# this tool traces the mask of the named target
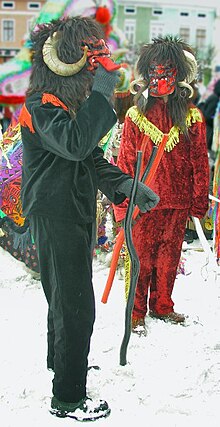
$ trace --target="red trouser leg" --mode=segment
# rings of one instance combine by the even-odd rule
[[[137,284],[135,295],[133,311],[132,316],[134,318],[144,318],[147,313],[147,308],[148,290],[150,287],[152,273],[154,265],[154,259],[153,257],[155,250],[154,229],[154,219],[152,213],[147,213],[140,218],[133,228],[132,234],[133,238],[133,242],[139,258],[140,262],[140,272]]]
[[[139,257],[141,265],[139,279],[137,285],[134,304],[133,317],[145,317],[147,310],[147,300],[148,290],[150,286],[149,308],[159,314],[166,314],[172,311],[174,304],[171,297],[178,267],[184,235],[187,217],[188,217],[188,210],[183,210],[168,209],[164,210],[156,210],[142,216],[133,229],[133,241]]]
[[[132,319],[137,319],[144,318],[147,312],[147,305],[148,291],[150,283],[150,276],[144,276],[144,279],[140,278],[140,275],[139,278],[136,290],[135,297],[134,306],[132,314]]]

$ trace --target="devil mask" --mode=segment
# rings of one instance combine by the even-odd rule
[[[192,52],[190,46],[176,37],[169,36],[155,38],[152,43],[142,46],[139,58],[136,67],[136,74],[137,78],[131,82],[130,87],[131,93],[135,95],[142,87],[141,92],[147,100],[149,94],[153,97],[159,97],[173,94],[174,90],[181,91],[182,95],[191,98],[193,95],[193,88],[190,84],[196,79],[197,71],[197,63],[195,57]]]
[[[168,61],[164,64],[158,64],[154,62],[150,65],[149,70],[149,87],[148,85],[150,95],[154,97],[159,97],[169,95],[174,91],[176,83],[176,76],[177,72],[176,68],[172,66]]]

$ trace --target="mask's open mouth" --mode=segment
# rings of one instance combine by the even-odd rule
[[[176,68],[172,67],[168,65],[160,65],[162,64],[156,65],[157,64],[150,66],[149,77],[150,78],[149,85],[149,89],[150,95],[155,97],[169,95],[174,92],[176,81]]]

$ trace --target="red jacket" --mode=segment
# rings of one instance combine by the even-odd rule
[[[137,156],[137,151],[141,149],[143,138],[147,135],[146,147],[143,160],[146,165],[151,153],[154,143],[158,145],[160,142],[164,133],[169,134],[168,141],[160,163],[153,179],[150,185],[153,191],[159,195],[160,201],[154,209],[184,209],[189,208],[189,214],[201,218],[204,216],[208,208],[209,180],[209,169],[208,154],[206,142],[206,128],[205,123],[199,110],[192,105],[187,116],[187,125],[189,133],[189,140],[182,134],[177,127],[172,127],[171,119],[167,113],[167,107],[163,100],[158,98],[152,108],[147,113],[147,117],[138,112],[137,107],[131,107],[128,111],[125,119],[122,137],[119,152],[117,164],[124,172],[134,176]],[[125,216],[128,200],[127,198],[123,203],[114,207],[116,221],[122,220]]]

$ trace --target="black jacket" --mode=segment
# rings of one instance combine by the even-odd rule
[[[62,106],[56,106],[49,102],[42,104],[42,97],[40,93],[32,95],[26,99],[26,107],[31,120],[32,128],[25,123],[20,116],[23,151],[22,182],[21,196],[23,211],[25,216],[32,214],[44,215],[53,217],[71,219],[76,223],[86,223],[93,222],[96,216],[96,200],[98,188],[107,196],[109,200],[116,204],[120,203],[125,199],[124,195],[117,193],[117,188],[119,184],[130,177],[104,159],[102,149],[97,146],[100,140],[116,122],[116,116],[106,99],[99,92],[93,92],[84,103],[73,120],[70,115]]]
[[[220,97],[220,80],[219,80],[215,83],[213,92],[205,101],[198,104],[198,107],[202,112],[204,116],[206,123],[207,148],[211,150],[212,146],[213,139],[213,135],[214,117],[216,113],[217,107]]]

